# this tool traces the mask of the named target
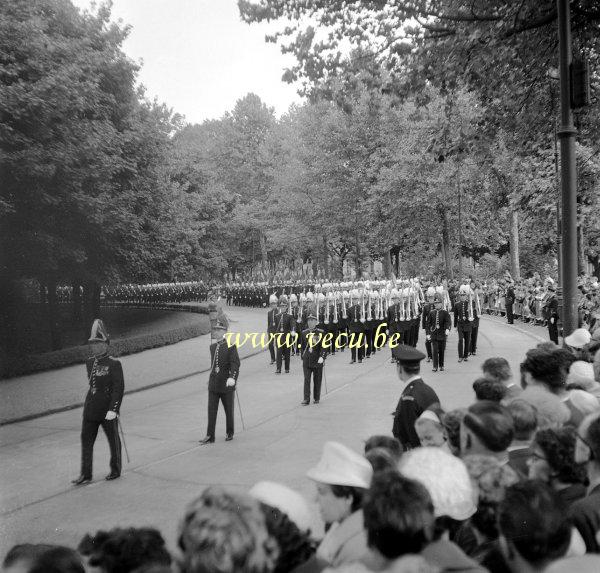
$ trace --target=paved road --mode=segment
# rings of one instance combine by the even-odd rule
[[[107,483],[102,478],[108,471],[108,449],[105,438],[100,434],[95,450],[95,483],[79,488],[70,487],[69,481],[79,473],[79,439],[81,408],[0,427],[0,555],[16,542],[45,542],[75,545],[85,532],[121,525],[158,525],[171,547],[175,545],[177,523],[185,505],[207,485],[218,483],[246,489],[260,479],[271,479],[287,483],[312,499],[314,495],[313,485],[303,475],[318,459],[323,443],[333,438],[361,451],[364,440],[373,433],[390,433],[393,412],[402,387],[389,360],[389,352],[386,348],[362,364],[349,365],[349,351],[328,358],[326,365],[327,394],[318,406],[300,407],[302,396],[301,368],[298,359],[293,359],[291,374],[275,375],[265,352],[243,359],[238,390],[246,427],[243,431],[236,403],[236,436],[232,442],[224,442],[224,415],[220,410],[215,445],[201,447],[197,441],[205,435],[207,373],[190,376],[165,385],[126,396],[121,412],[132,462],[125,465],[122,479]],[[506,356],[516,372],[526,349],[535,345],[544,331],[519,330],[487,317],[481,323],[478,355],[467,363],[456,363],[456,335],[453,331],[448,346],[447,371],[434,374],[424,362],[424,378],[434,387],[446,409],[467,405],[472,401],[471,383],[478,375],[481,362],[490,355]],[[202,369],[207,342],[205,338],[143,353],[148,359],[138,360],[138,377],[151,378],[169,367],[198,361],[196,370]],[[241,324],[263,325],[265,311],[233,308],[229,314]],[[127,378],[134,375],[127,367]]]

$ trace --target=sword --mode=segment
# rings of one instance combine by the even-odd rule
[[[237,396],[238,407],[242,424],[242,428],[245,430],[245,425],[242,410],[238,392],[237,391],[237,387],[235,390],[236,398]]]
[[[323,363],[323,378],[326,392],[326,396],[328,393],[327,381],[326,378],[325,366]]]
[[[123,444],[126,454],[128,464],[129,462],[130,464],[130,460],[127,447],[126,444],[124,433],[121,421],[120,416],[117,416],[118,426],[118,427],[120,431]]]

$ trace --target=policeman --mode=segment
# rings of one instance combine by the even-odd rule
[[[401,443],[405,451],[421,445],[414,427],[415,421],[425,410],[439,403],[439,399],[435,391],[424,382],[420,375],[420,362],[425,358],[425,354],[412,347],[404,345],[398,345],[394,350],[398,378],[406,384],[405,388],[400,398],[395,412],[392,433]]]
[[[213,330],[216,341],[210,346],[211,364],[208,389],[208,420],[206,437],[199,442],[204,445],[215,442],[215,429],[219,400],[223,405],[226,417],[226,441],[232,441],[234,433],[234,395],[239,374],[240,362],[235,344],[229,346],[223,336],[227,329],[225,324],[218,321],[214,326]]]
[[[471,303],[468,299],[470,288],[468,285],[461,285],[459,292],[459,300],[454,306],[454,325],[458,332],[459,339],[458,342],[458,362],[468,361],[468,355],[470,351],[470,340],[472,328],[472,324],[474,320],[475,314],[474,309]]]
[[[277,339],[276,342],[276,374],[281,374],[282,361],[285,365],[285,373],[289,373],[290,366],[291,346],[292,336],[294,335],[296,323],[291,314],[288,313],[288,300],[286,295],[281,295],[279,302],[279,314],[276,315],[275,319]]]
[[[78,485],[89,483],[92,479],[93,449],[99,427],[102,426],[110,447],[110,473],[106,476],[106,480],[113,480],[120,477],[122,467],[121,456],[121,444],[118,432],[118,417],[124,391],[124,380],[121,362],[108,355],[109,337],[103,323],[100,319],[96,319],[93,324],[88,344],[92,355],[86,362],[89,389],[84,403],[81,436],[82,455],[81,460],[81,475],[71,483]]]
[[[443,295],[439,293],[434,295],[434,308],[428,314],[426,328],[426,337],[430,343],[431,347],[433,362],[433,372],[437,372],[438,368],[442,371],[444,370],[444,359],[447,336],[448,336],[452,325],[450,314],[443,308]]]
[[[317,327],[318,320],[316,314],[311,311],[307,319],[308,328],[302,331],[301,336],[301,354],[303,366],[304,380],[304,399],[301,405],[309,405],[310,401],[311,387],[311,378],[312,376],[314,387],[313,396],[315,405],[319,403],[320,397],[324,360],[327,352],[322,343],[325,332]]]
[[[556,290],[554,284],[548,284],[548,290],[549,296],[546,301],[544,309],[544,313],[547,320],[548,331],[550,340],[557,344],[558,344],[558,320],[559,316],[558,311],[558,303],[555,291]]]
[[[435,308],[434,299],[435,301],[435,289],[433,286],[429,286],[426,292],[426,296],[427,302],[423,305],[422,322],[422,328],[425,330],[426,338],[425,344],[427,356],[427,362],[431,362],[432,358],[432,344],[428,324],[429,313]],[[438,368],[435,365],[434,368]]]

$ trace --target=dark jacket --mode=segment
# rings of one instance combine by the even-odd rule
[[[83,417],[88,420],[95,421],[101,421],[105,419],[106,413],[110,410],[119,413],[124,391],[124,380],[121,362],[106,355],[97,359],[93,358],[87,359],[86,365],[89,387],[84,404]]]
[[[355,304],[349,308],[347,312],[348,322],[348,329],[350,333],[365,333],[365,323],[360,321],[361,315],[361,304]],[[365,315],[366,313],[366,304],[365,306]]]
[[[272,332],[288,334],[295,330],[296,322],[293,316],[286,311],[275,315],[275,330]]]
[[[312,368],[322,367],[322,364],[318,363],[319,358],[326,356],[328,350],[323,347],[322,340],[326,333],[322,330],[316,327],[314,330],[306,329],[301,332],[302,340],[302,347],[301,354],[303,365]],[[313,334],[312,341],[312,347],[309,341],[311,332]],[[332,340],[331,345],[336,341]]]
[[[277,309],[271,309],[268,311],[267,324],[267,332],[269,333],[276,332],[276,325],[275,318],[277,315]]]
[[[454,306],[454,326],[463,330],[468,330],[472,329],[473,324],[474,320],[470,321],[469,318],[469,300],[457,302]],[[472,312],[473,320],[477,317],[476,307],[473,300],[472,307]]]
[[[233,392],[235,389],[235,385],[228,388],[226,384],[228,377],[237,380],[239,373],[240,362],[236,345],[229,346],[224,339],[210,345],[211,364],[211,369],[208,387],[209,391],[221,393]]]
[[[426,332],[430,335],[433,340],[446,340],[446,330],[450,330],[452,327],[452,321],[450,315],[446,310],[440,309],[435,309],[430,311],[427,320]],[[438,325],[436,329],[436,321]]]
[[[600,552],[600,547],[596,539],[596,534],[600,529],[600,486],[596,486],[589,495],[573,503],[570,507],[570,515],[574,525],[579,531],[585,542],[588,553],[596,553]]]

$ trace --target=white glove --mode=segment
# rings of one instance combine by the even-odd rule
[[[553,317],[551,318],[550,319],[550,323],[553,324],[554,324],[555,320],[555,318]]]
[[[446,329],[445,331],[445,335],[448,336],[450,332],[450,329]]]
[[[429,341],[431,340],[431,335],[426,335],[426,340]]]
[[[105,419],[109,421],[114,420],[117,416],[116,412],[109,410],[106,414]]]
[[[318,359],[318,363],[321,364],[325,363],[324,362],[324,358],[322,357],[321,357]]]
[[[235,386],[236,382],[234,378],[228,378],[226,384],[227,387],[230,387]]]

